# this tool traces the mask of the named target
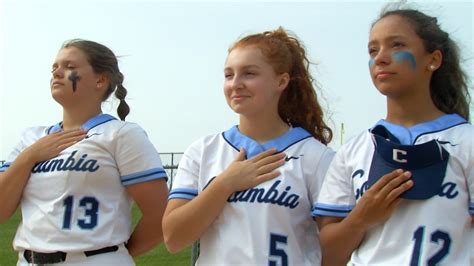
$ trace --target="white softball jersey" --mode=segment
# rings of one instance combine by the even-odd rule
[[[386,169],[404,168],[403,164],[409,165],[416,161],[423,163],[411,170],[414,178],[417,174],[424,174],[415,179],[414,187],[406,192],[400,205],[388,220],[371,228],[366,234],[361,244],[353,253],[349,265],[474,265],[474,228],[470,218],[474,213],[474,127],[457,114],[450,114],[431,121],[407,128],[382,120],[371,130],[354,137],[340,148],[330,166],[321,191],[315,211],[316,216],[346,217],[369,187],[370,171],[379,168],[372,165],[383,163]],[[389,138],[396,139],[402,146],[394,145],[392,150],[387,150],[387,144],[380,141],[373,131],[382,125],[389,133]],[[441,180],[435,194],[432,187],[423,192],[422,190],[438,181],[441,174]],[[414,155],[412,151],[418,151],[427,147],[427,152]],[[447,160],[444,166],[442,160]]]
[[[102,114],[89,120],[81,127],[87,131],[86,138],[61,152],[57,157],[35,164],[23,192],[21,203],[22,221],[18,228],[13,244],[15,250],[20,251],[27,249],[39,252],[80,252],[115,245],[119,245],[127,241],[131,233],[131,216],[132,198],[126,193],[126,186],[161,178],[167,178],[158,153],[141,127],[134,123],[124,122],[106,114]],[[23,134],[20,142],[9,156],[6,164],[0,170],[4,172],[21,151],[45,135],[62,130],[60,122],[54,126],[29,128]]]
[[[262,145],[245,135],[235,126],[223,133],[205,137],[195,142],[187,149],[182,158],[168,199],[183,199],[192,200],[218,175],[224,171],[237,157],[240,148],[245,148],[248,159],[270,148],[276,148],[278,152],[286,153],[286,163],[278,169],[282,175],[249,189],[233,193],[228,199],[223,211],[211,225],[200,239],[200,254],[197,265],[320,265],[321,257],[318,230],[312,212],[325,174],[334,152],[311,136],[307,131],[299,127],[293,127],[285,134]]]

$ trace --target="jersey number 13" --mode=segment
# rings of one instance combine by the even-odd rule
[[[90,230],[97,226],[98,219],[98,215],[99,203],[95,197],[83,196],[79,201],[79,207],[84,209],[84,215],[83,219],[77,219],[77,223],[78,227],[82,229],[86,229]],[[74,196],[69,196],[64,199],[63,203],[64,209],[65,207],[63,222],[63,229],[71,229],[72,215],[74,204]]]

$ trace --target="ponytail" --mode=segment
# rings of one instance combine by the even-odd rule
[[[113,52],[107,47],[101,44],[92,41],[77,39],[73,39],[63,44],[63,48],[71,47],[75,47],[83,51],[87,56],[89,62],[95,73],[107,74],[109,78],[109,85],[103,97],[103,101],[107,100],[111,94],[115,91],[115,96],[121,101],[117,109],[117,114],[121,120],[124,120],[131,110],[125,100],[127,93],[127,91],[123,85],[124,76],[119,69],[117,58]]]
[[[115,94],[116,98],[120,100],[120,101],[119,105],[117,109],[117,113],[119,117],[122,121],[124,121],[126,116],[129,114],[130,110],[130,108],[128,104],[126,103],[125,98],[127,94],[127,91],[125,87],[121,84],[120,83],[117,87],[116,91],[115,89]]]
[[[286,122],[303,128],[313,135],[312,136],[324,144],[328,144],[332,139],[333,135],[331,130],[324,121],[324,113],[318,101],[314,85],[314,80],[309,70],[310,63],[306,55],[305,49],[302,43],[294,36],[290,36],[283,28],[280,27],[276,30],[247,36],[241,39],[230,48],[229,52],[236,48],[250,45],[254,45],[258,47],[271,65],[277,74],[286,73],[290,74],[290,80],[288,86],[281,94],[278,105],[278,112],[281,119]]]

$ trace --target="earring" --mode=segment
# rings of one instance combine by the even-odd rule
[[[436,68],[436,66],[432,65],[430,65],[430,69],[433,70],[437,69]]]

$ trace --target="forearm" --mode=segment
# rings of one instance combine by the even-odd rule
[[[195,198],[176,208],[165,214],[165,217],[163,221],[164,235],[166,246],[170,252],[175,253],[188,246],[200,238],[200,237],[222,211],[227,202],[228,197],[233,193],[223,187],[216,178],[210,185]]]
[[[139,256],[147,252],[163,241],[163,237],[161,223],[157,225],[154,219],[147,219],[147,217],[142,217],[136,226],[132,234],[127,243],[127,247],[130,255],[134,257]]]
[[[352,253],[360,244],[365,236],[366,230],[362,228],[348,216],[340,222],[336,223],[332,223],[324,226],[320,233],[320,238],[323,256],[322,261],[322,266],[330,266],[347,265],[347,263],[350,259]]]
[[[31,173],[34,163],[27,155],[22,153],[17,158],[8,168],[4,173],[0,173],[0,201],[1,205],[0,210],[0,223],[4,222],[10,218],[17,208],[21,199],[23,192],[25,186]]]

